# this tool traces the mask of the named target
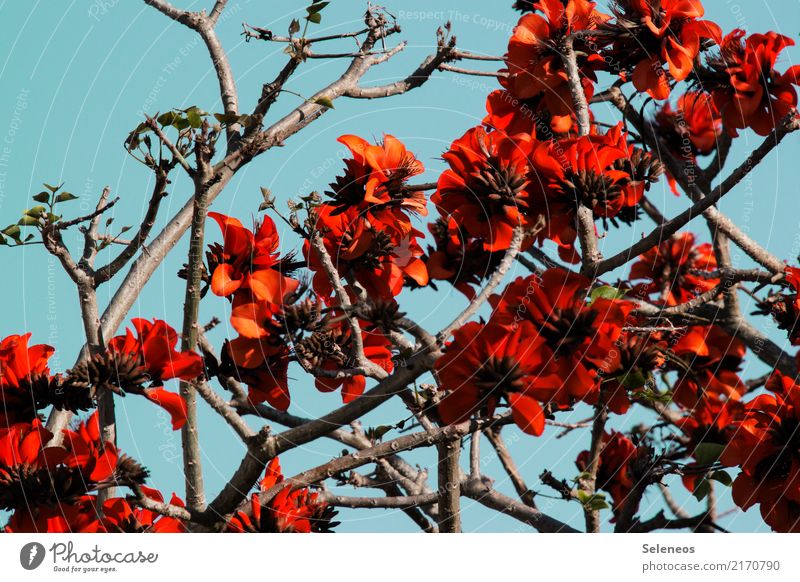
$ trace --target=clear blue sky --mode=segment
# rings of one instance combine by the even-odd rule
[[[76,214],[91,207],[105,184],[124,199],[115,209],[115,226],[135,225],[143,213],[150,187],[150,173],[125,153],[122,140],[142,119],[141,114],[195,105],[210,112],[222,109],[206,50],[195,34],[138,1],[105,0],[58,2],[0,0],[0,225],[14,222],[43,182],[61,183],[81,199],[70,204]],[[444,165],[439,157],[452,140],[483,117],[485,95],[497,85],[490,79],[438,74],[424,87],[407,95],[374,102],[337,100],[336,110],[243,170],[213,207],[248,222],[260,202],[259,186],[268,186],[280,200],[325,187],[341,169],[342,147],[334,140],[344,132],[369,138],[391,133],[404,141],[425,164],[432,181]],[[0,264],[7,283],[1,286],[0,337],[30,330],[36,343],[50,343],[58,349],[53,368],[70,368],[83,341],[75,290],[53,259],[36,246],[22,249],[0,249]],[[369,73],[368,82],[389,82],[407,74],[431,51],[436,27],[450,19],[460,48],[487,54],[502,54],[518,15],[510,9],[511,2],[388,1],[388,10],[396,15],[410,46],[393,60]],[[773,153],[722,205],[722,209],[777,256],[796,262],[800,244],[795,161],[800,158],[797,137],[790,137],[777,155]],[[262,84],[272,78],[285,59],[280,45],[244,41],[240,34],[242,21],[284,33],[291,19],[303,15],[305,2],[270,3],[247,0],[232,0],[217,29],[236,75],[242,111],[252,109]],[[138,398],[119,400],[120,446],[153,470],[153,486],[182,493],[179,434],[169,430],[165,413]],[[706,0],[707,14],[727,31],[738,26],[753,32],[776,30],[796,39],[800,24],[797,0]],[[574,458],[587,444],[588,435],[576,432],[556,442],[553,426],[538,440],[507,431],[511,447],[530,486],[539,489],[537,476],[545,467],[568,479],[575,475]],[[243,451],[230,429],[201,403],[201,430],[207,488],[212,497],[237,467]],[[183,243],[153,278],[130,316],[160,317],[179,328],[184,285],[174,275],[182,263]],[[423,291],[401,296],[401,307],[431,329],[438,329],[465,301],[444,285],[440,294]],[[412,522],[396,511],[343,511],[341,531],[415,531]],[[310,379],[294,373],[292,413],[315,417],[340,404],[338,394],[318,394]],[[334,0],[325,11],[319,34],[357,30],[367,3],[354,0]],[[302,66],[287,88],[307,96],[343,71],[344,61],[310,61]],[[464,501],[466,531],[528,531],[517,522]],[[340,445],[320,441],[286,455],[282,462],[288,474],[321,463],[342,450]],[[162,210],[162,224],[191,194],[191,182],[177,172]],[[721,523],[735,531],[764,531],[760,518],[752,512],[726,517]],[[542,508],[560,518],[580,525],[578,505],[541,499]],[[488,444],[484,446],[485,470],[503,491],[514,494]],[[652,226],[645,219],[635,229],[612,232],[606,251],[624,246]],[[675,199],[664,185],[650,194],[670,215],[687,205],[685,199]],[[746,130],[736,143],[729,164],[737,163],[762,140]],[[396,421],[405,414],[396,403],[366,417],[365,426]],[[203,303],[203,318],[225,314],[226,301],[209,295]],[[435,473],[435,458],[425,453],[409,457]],[[212,1],[176,2],[183,9],[211,8]],[[781,55],[783,69],[798,59],[794,47]],[[287,94],[273,116],[296,105],[297,99]],[[655,493],[643,502],[651,515],[660,504]],[[635,416],[617,419],[618,426],[630,426],[641,420]],[[747,375],[763,373],[758,362],[748,362]],[[224,324],[213,336],[218,344],[229,331]],[[765,321],[757,323],[774,338],[783,340]],[[707,241],[704,223],[696,221],[692,227]],[[113,286],[100,288],[101,302],[109,299]],[[741,267],[750,264],[745,256],[733,257]],[[577,409],[573,419],[584,418],[588,410]],[[218,239],[216,227],[210,226],[210,237]]]

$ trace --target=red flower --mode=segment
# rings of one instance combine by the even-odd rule
[[[756,314],[773,316],[779,328],[787,331],[790,342],[794,345],[800,345],[800,269],[786,266],[784,272],[786,281],[794,292],[786,294],[781,292],[769,296],[759,304]]]
[[[310,492],[309,488],[294,488],[290,485],[286,485],[265,505],[261,504],[259,493],[252,494],[250,512],[239,511],[230,518],[227,525],[227,531],[233,533],[259,532],[270,533],[320,533],[328,532],[339,523],[332,521],[336,514],[335,510],[325,502],[318,499],[318,494]],[[265,476],[260,485],[260,492],[266,492],[284,481],[278,458],[273,458],[267,466]]]
[[[538,436],[544,431],[545,414],[538,401],[548,401],[559,385],[559,379],[547,369],[548,354],[541,339],[527,322],[510,329],[504,326],[494,326],[471,322],[454,332],[454,339],[447,346],[444,354],[436,361],[435,368],[441,390],[446,391],[439,404],[439,414],[444,423],[451,424],[465,421],[475,413],[491,417],[499,404],[510,406],[515,423],[526,433]]]
[[[574,260],[574,243],[577,237],[576,225],[576,214],[579,201],[591,209],[596,218],[613,218],[625,207],[633,207],[638,203],[643,190],[631,182],[631,175],[617,164],[628,159],[628,147],[621,123],[604,135],[592,135],[538,144],[532,156],[532,172],[539,191],[538,198],[532,206],[547,212],[547,225],[541,236],[555,241],[560,247],[559,252],[567,260]]]
[[[530,168],[528,159],[534,144],[529,136],[523,135],[508,137],[499,132],[487,132],[483,127],[475,127],[453,142],[449,150],[443,156],[450,166],[439,178],[437,190],[432,199],[442,214],[453,219],[465,232],[467,236],[481,238],[487,251],[506,250],[510,245],[514,229],[518,227],[527,228],[533,226],[545,209],[531,207],[528,175]]]
[[[266,401],[272,406],[283,411],[287,410],[290,404],[290,395],[288,385],[289,346],[278,343],[275,337],[269,336],[259,339],[254,339],[242,336],[225,343],[222,352],[221,371],[237,379],[249,387],[248,399],[255,405]]]
[[[80,468],[90,481],[102,482],[112,476],[117,465],[118,457],[117,450],[111,442],[102,442],[99,423],[99,414],[95,412],[85,421],[79,425],[75,431],[63,430],[64,446],[70,455],[64,460],[68,466]]]
[[[81,527],[80,533],[183,533],[187,531],[183,522],[175,518],[163,516],[153,511],[133,505],[129,499],[117,497],[106,500],[102,506],[102,518],[96,518]],[[142,486],[141,489],[149,499],[163,503],[164,499],[160,492],[154,489]],[[173,493],[170,504],[184,508],[184,502]]]
[[[687,78],[692,71],[703,40],[710,39],[717,43],[721,41],[721,29],[715,23],[697,19],[704,15],[704,8],[699,0],[616,0],[614,11],[617,20],[609,28],[616,33],[611,55],[626,65],[630,63],[633,68],[631,80],[638,91],[647,92],[655,99],[666,99],[670,92],[669,78],[663,66],[668,66],[669,76],[675,81],[681,81]]]
[[[742,408],[738,401],[726,400],[710,397],[702,400],[681,420],[676,424],[688,438],[686,446],[690,455],[696,458],[700,457],[699,450],[700,445],[714,449],[718,447],[720,454],[730,440],[733,433],[734,422],[741,418]],[[690,470],[701,465],[701,461],[688,463],[682,479],[685,487],[690,491],[695,491],[698,477],[702,477],[704,473]],[[707,453],[703,452],[702,463],[708,464]]]
[[[638,447],[622,433],[615,431],[604,433],[602,441],[602,448],[599,459],[596,483],[597,488],[608,492],[612,501],[612,510],[616,513],[624,506],[630,493],[638,480],[637,466],[641,463],[647,464],[650,456],[647,448],[642,446]],[[590,462],[590,451],[581,451],[576,460],[576,465],[581,472],[587,470]]]
[[[720,112],[725,126],[732,137],[737,135],[737,129],[750,127],[759,135],[768,135],[779,121],[797,107],[797,96],[795,87],[798,83],[800,65],[792,66],[781,74],[774,69],[778,56],[783,49],[796,43],[790,38],[773,32],[751,35],[744,39],[744,30],[735,29],[722,40],[719,56],[709,60],[710,78],[702,80],[711,88],[713,100]]]
[[[612,376],[605,378],[603,385],[603,399],[609,410],[618,414],[624,414],[629,410],[631,403],[629,392],[635,396],[648,388],[652,389],[654,382],[653,373],[664,364],[667,345],[658,333],[637,334],[629,331],[623,335],[616,341],[615,348],[620,354],[620,363],[619,367]],[[587,396],[586,402],[593,405],[597,403],[600,396],[599,390]]]
[[[682,304],[716,287],[719,283],[719,279],[697,274],[698,271],[713,272],[718,268],[712,245],[707,243],[695,245],[695,236],[691,233],[678,233],[642,254],[639,261],[631,265],[630,280],[649,279],[650,283],[639,285],[636,289],[638,294],[648,296],[658,293],[660,301],[670,305]]]
[[[286,295],[293,292],[298,286],[299,282],[283,275],[280,271],[285,270],[284,262],[277,252],[279,245],[279,237],[273,221],[266,216],[254,232],[244,227],[239,220],[214,212],[209,212],[208,216],[216,221],[223,233],[224,245],[213,244],[208,254],[211,277],[211,289],[214,294],[221,296],[227,296],[241,289],[250,289],[259,300],[280,305]]]
[[[354,367],[350,356],[353,344],[352,332],[348,323],[341,320],[334,323],[330,323],[323,329],[296,343],[294,347],[297,359],[312,374],[317,374],[315,382],[317,389],[323,392],[331,392],[341,388],[342,402],[348,403],[354,400],[362,394],[367,383],[364,375],[350,375],[337,377],[319,376],[319,371],[334,373]],[[391,372],[394,367],[391,350],[391,344],[385,335],[374,329],[367,322],[361,321],[362,342],[366,358],[386,371]]]
[[[568,131],[572,125],[572,98],[559,47],[562,39],[576,31],[594,30],[610,17],[595,10],[596,3],[585,0],[569,0],[566,5],[559,0],[542,0],[537,7],[543,12],[544,16],[537,14],[525,14],[519,21],[510,40],[505,60],[508,76],[500,79],[501,84],[518,99],[526,100],[541,97],[541,107],[551,113],[553,130],[559,132]],[[576,53],[581,55],[577,62],[582,74],[582,86],[588,100],[594,93],[595,71],[603,66],[603,59],[596,53],[604,37],[593,37],[587,40],[585,36],[577,40]]]
[[[16,422],[28,422],[36,416],[36,410],[43,408],[50,404],[49,399],[41,399],[50,392],[49,388],[54,379],[49,370],[48,361],[55,351],[50,345],[28,345],[31,334],[24,335],[12,335],[0,341],[0,396],[3,406],[0,412],[0,426],[7,426]]]
[[[126,334],[113,338],[108,345],[108,351],[118,363],[118,369],[122,367],[119,363],[128,360],[145,369],[150,381],[149,387],[125,386],[124,389],[132,389],[171,413],[173,429],[179,429],[186,422],[186,407],[182,397],[162,389],[164,381],[177,378],[187,381],[193,380],[203,373],[203,361],[199,355],[191,351],[179,352],[175,349],[178,341],[178,333],[164,321],[155,319],[151,322],[143,319],[136,318],[131,320],[137,334],[127,328]]]
[[[674,110],[668,101],[661,106],[656,113],[655,120],[660,135],[668,144],[673,154],[694,156],[699,155],[709,155],[717,146],[717,142],[722,130],[722,121],[718,110],[710,94],[698,91],[689,91],[680,96]]]
[[[421,258],[424,252],[416,239],[424,234],[414,229],[401,237],[389,230],[379,229],[365,218],[355,206],[340,212],[333,206],[326,204],[316,209],[314,216],[317,229],[321,232],[325,246],[339,274],[353,283],[359,283],[366,291],[369,296],[389,300],[401,292],[405,277],[409,277],[422,287],[428,283],[428,273]],[[304,242],[304,255],[314,275],[312,285],[318,296],[327,301],[333,293],[329,278],[322,265],[321,259],[308,242]]]
[[[733,501],[744,510],[759,503],[763,519],[777,532],[800,532],[800,442],[798,442],[800,421],[800,386],[779,372],[775,372],[767,387],[772,393],[758,396],[744,406],[744,417],[734,424],[731,438],[720,459],[725,466],[742,468],[732,485]]]
[[[86,495],[110,481],[141,481],[147,476],[146,471],[127,458],[122,469],[117,468],[122,457],[111,442],[101,443],[97,412],[73,431],[64,430],[64,446],[46,446],[53,436],[38,419],[28,424],[16,424],[0,432],[0,509],[14,511],[8,527],[14,531],[68,531],[71,520],[77,518]]]
[[[423,192],[409,190],[406,185],[407,178],[424,173],[424,166],[401,142],[391,135],[385,135],[382,144],[374,145],[359,137],[352,135],[343,135],[337,140],[351,151],[353,158],[345,160],[346,173],[331,184],[332,191],[328,192],[332,199],[331,205],[342,211],[353,206],[364,212],[368,221],[377,227],[382,226],[394,231],[400,236],[408,235],[412,229],[409,218],[403,211],[409,211],[423,216],[427,214],[426,199]]]
[[[729,335],[718,326],[692,326],[673,347],[672,352],[683,362],[676,367],[680,375],[675,383],[673,397],[674,401],[688,408],[694,408],[705,396],[720,397],[738,400],[747,388],[737,374],[747,349],[742,341]]]
[[[504,252],[492,252],[485,250],[483,239],[464,236],[454,219],[450,217],[449,219],[440,218],[428,226],[435,242],[435,247],[428,247],[428,255],[425,262],[431,280],[443,280],[449,282],[469,299],[473,299],[476,293],[472,286],[479,286],[482,280],[490,276],[502,260]]]
[[[500,295],[490,298],[494,309],[490,322],[495,325],[509,327],[525,322],[531,323],[534,336],[543,340],[544,358],[559,378],[558,389],[552,397],[554,402],[563,406],[571,405],[575,400],[596,399],[603,378],[611,375],[620,368],[620,352],[614,347],[622,332],[622,328],[629,314],[635,306],[632,302],[599,297],[587,303],[587,294],[591,281],[585,277],[560,269],[551,269],[544,272],[540,278],[535,275],[516,279]]]

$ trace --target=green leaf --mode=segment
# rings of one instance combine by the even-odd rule
[[[313,103],[321,105],[329,109],[334,109],[334,105],[332,100],[328,97],[324,96],[319,97],[312,100]]]
[[[39,219],[32,216],[26,214],[19,220],[17,224],[21,226],[35,226],[39,224]]]
[[[732,479],[729,473],[723,470],[717,470],[709,475],[709,479],[712,479],[724,485],[729,487],[732,483]]]
[[[703,479],[698,480],[695,486],[693,493],[694,497],[699,501],[705,498],[710,492],[711,486],[706,478],[701,478]]]
[[[179,131],[181,131],[191,127],[191,123],[188,119],[183,117],[179,117],[172,125]]]
[[[634,390],[642,387],[646,385],[648,379],[640,370],[636,370],[624,374],[620,379],[620,381],[625,388],[629,390]]]
[[[54,193],[60,189],[63,184],[59,185],[60,186],[55,186],[45,183],[44,182],[44,187]]]
[[[39,205],[33,207],[29,209],[24,212],[25,215],[30,216],[37,218],[41,216],[46,210],[44,206]]]
[[[298,20],[297,19],[293,19],[290,24],[288,30],[290,36],[294,35],[295,34],[300,31],[300,25]]]
[[[315,24],[319,24],[321,21],[321,14],[317,12],[318,13],[313,13],[309,14],[306,18],[306,20]]]
[[[593,303],[597,299],[601,298],[610,300],[623,298],[626,294],[626,290],[621,290],[607,285],[603,285],[592,290],[590,294],[590,303]]]
[[[165,126],[170,126],[174,124],[182,116],[177,112],[173,111],[169,111],[158,116],[156,120],[160,125]]]
[[[37,202],[44,203],[48,203],[50,199],[50,193],[43,191],[33,196],[33,200]]]
[[[318,2],[315,2],[310,6],[306,8],[309,15],[315,14],[319,12],[326,7],[330,3],[327,1],[322,1]]]
[[[605,498],[605,495],[601,493],[590,494],[583,490],[579,490],[575,493],[577,498],[585,508],[593,511],[597,511],[608,508],[610,507]]]
[[[10,225],[1,231],[1,233],[19,242],[20,242],[20,235],[21,231],[18,225]]]
[[[704,465],[709,465],[717,461],[725,448],[724,445],[716,443],[701,443],[695,447],[693,455],[699,464]]]
[[[233,113],[215,113],[214,116],[220,123],[225,124],[237,123],[240,122],[240,117],[244,117]]]
[[[48,213],[47,218],[48,223],[53,223],[58,222],[61,218],[61,216],[56,215],[52,213]]]
[[[78,199],[78,196],[68,192],[64,192],[57,195],[55,199],[56,203],[69,201]]]
[[[200,111],[197,107],[190,107],[186,112],[187,118],[192,128],[196,129],[201,127],[203,121],[201,109]]]

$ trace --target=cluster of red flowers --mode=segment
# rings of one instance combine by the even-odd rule
[[[771,31],[765,34],[753,34],[745,38],[745,32],[737,28],[722,39],[718,55],[708,61],[708,73],[701,73],[701,80],[710,87],[714,102],[722,117],[724,125],[731,135],[736,136],[738,129],[749,127],[760,135],[768,135],[780,120],[797,107],[797,95],[795,87],[800,81],[800,65],[794,65],[781,74],[775,70],[777,58],[784,49],[795,44],[790,38]]]
[[[600,12],[595,3],[587,0],[543,0],[529,3],[533,13],[522,16],[509,42],[502,84],[512,98],[493,94],[490,99],[497,127],[513,135],[524,127],[531,134],[531,116],[551,119],[551,132],[567,133],[573,125],[572,100],[561,55],[565,39],[572,34],[583,90],[588,101],[593,95],[598,70],[618,74],[623,80],[632,82],[635,89],[659,100],[668,98],[674,85],[682,81],[699,81],[710,94],[714,111],[693,111],[695,95],[702,100],[700,109],[707,109],[709,94],[689,92],[679,100],[678,109],[684,111],[685,126],[699,128],[699,132],[690,131],[692,144],[700,150],[708,150],[709,129],[717,130],[720,116],[730,134],[749,126],[764,136],[797,104],[796,90],[798,69],[793,66],[783,73],[775,71],[776,58],[783,49],[795,43],[787,37],[772,32],[744,37],[744,31],[736,30],[724,37],[718,24],[702,19],[705,11],[700,0],[615,0],[608,15]],[[673,112],[667,105],[660,122],[666,122]],[[515,114],[512,99],[516,104],[522,116]],[[698,56],[708,52],[705,64]]]
[[[338,373],[353,366],[350,357],[353,344],[352,331],[338,308],[328,276],[319,256],[307,241],[303,251],[309,268],[314,272],[312,294],[303,300],[305,289],[298,280],[286,275],[296,268],[289,256],[280,257],[278,233],[272,220],[266,216],[254,232],[242,226],[238,220],[216,213],[209,214],[223,229],[224,245],[213,244],[207,253],[212,293],[231,298],[231,324],[239,335],[224,345],[219,371],[240,380],[249,387],[249,400],[255,404],[266,402],[282,411],[288,409],[291,399],[288,384],[289,362],[296,361],[316,378],[316,387],[325,393],[341,388],[343,402],[351,402],[365,390],[365,376]],[[422,235],[412,227],[408,213],[425,214],[425,195],[407,189],[405,179],[422,171],[422,166],[393,136],[386,136],[383,145],[372,145],[354,136],[344,136],[339,140],[350,148],[354,158],[346,160],[346,174],[332,184],[331,201],[313,209],[313,221],[339,274],[347,280],[350,293],[361,287],[374,300],[392,302],[408,276],[427,285],[427,273],[416,238]],[[362,321],[362,342],[367,359],[389,372],[393,367],[389,340],[370,321]]]
[[[704,14],[704,8],[699,0],[617,0],[613,10],[616,19],[608,28],[614,36],[608,56],[620,63],[620,73],[630,72],[630,79],[638,91],[647,93],[655,99],[666,99],[670,93],[670,81],[683,81],[692,73],[695,61],[705,41],[720,42],[722,34],[718,25],[709,21],[699,20]]]
[[[758,396],[743,406],[741,418],[733,423],[729,441],[720,458],[723,465],[742,468],[733,484],[732,492],[735,503],[743,509],[759,504],[763,519],[776,531],[800,533],[800,430],[800,386],[793,380],[776,371],[766,385],[770,393]]]
[[[231,323],[239,336],[223,346],[223,361],[236,371],[236,376],[250,387],[250,398],[253,403],[267,402],[285,411],[290,403],[287,374],[289,361],[289,348],[283,341],[275,341],[272,333],[274,317],[282,312],[284,303],[298,289],[300,282],[284,274],[291,270],[290,258],[282,257],[278,252],[280,240],[275,223],[267,216],[252,230],[245,228],[239,220],[211,211],[208,216],[215,220],[222,231],[223,244],[211,244],[207,253],[210,288],[215,295],[229,298],[232,303]]]
[[[427,215],[426,199],[423,193],[409,188],[406,180],[425,171],[422,163],[396,138],[386,134],[382,143],[375,145],[355,136],[346,135],[338,138],[351,152],[353,157],[345,161],[345,173],[330,185],[329,201],[316,208],[311,218],[338,273],[351,286],[359,285],[374,299],[391,300],[401,292],[405,279],[409,278],[419,285],[427,285],[428,275],[422,256],[424,251],[417,240],[424,235],[411,226],[411,215]],[[304,251],[310,269],[314,272],[313,287],[319,297],[327,301],[332,295],[331,283],[317,253],[306,240]]]
[[[641,255],[638,261],[631,266],[630,277],[632,281],[644,279],[649,282],[634,287],[637,296],[651,298],[655,295],[658,302],[668,305],[676,305],[688,302],[692,299],[715,288],[719,283],[719,278],[710,275],[718,268],[712,245],[708,243],[695,245],[696,236],[691,233],[678,233]]]
[[[294,487],[288,484],[280,487],[284,480],[278,458],[274,458],[267,466],[265,475],[260,484],[260,491],[252,495],[249,511],[238,511],[228,520],[227,531],[233,533],[250,533],[254,532],[269,533],[322,533],[329,532],[339,523],[332,520],[336,514],[334,508],[319,499],[319,495],[304,487]],[[278,489],[265,505],[261,500],[261,495],[274,489]]]
[[[516,279],[499,295],[492,298],[494,310],[488,324],[472,322],[455,331],[453,341],[447,345],[445,353],[436,363],[436,373],[444,394],[439,405],[440,416],[447,424],[464,420],[473,414],[492,415],[499,402],[510,405],[516,423],[524,431],[537,435],[542,434],[546,414],[540,403],[552,408],[567,408],[577,401],[596,402],[602,395],[604,382],[612,378],[621,368],[620,351],[614,347],[622,335],[622,329],[635,304],[628,301],[598,297],[588,299],[590,280],[556,268],[534,276]],[[616,410],[625,410],[629,402],[623,393],[621,398],[611,400]]]
[[[182,397],[163,388],[164,381],[174,378],[192,380],[203,372],[203,362],[198,354],[176,351],[177,333],[164,322],[133,319],[134,329],[109,341],[105,350],[92,356],[64,374],[51,374],[47,364],[55,349],[46,345],[28,345],[30,335],[6,337],[0,344],[0,392],[5,410],[0,420],[0,509],[12,512],[6,531],[21,532],[180,531],[184,526],[178,521],[161,517],[132,505],[123,498],[106,499],[102,508],[97,507],[97,491],[114,485],[130,485],[142,488],[150,498],[161,500],[159,493],[142,485],[149,474],[132,459],[119,452],[114,443],[102,441],[97,411],[73,430],[63,430],[57,439],[41,422],[37,412],[49,406],[76,412],[92,408],[95,394],[102,390],[139,394],[166,409],[172,417],[173,428],[179,429],[186,421],[186,407]]]
[[[577,62],[582,74],[582,86],[587,99],[591,99],[594,92],[595,71],[604,67],[603,59],[596,49],[590,50],[590,46],[597,46],[603,37],[591,36],[588,31],[596,30],[611,17],[596,10],[596,3],[585,0],[574,0],[564,3],[559,0],[544,0],[535,5],[543,14],[526,14],[519,21],[508,44],[508,51],[505,58],[507,76],[501,77],[501,84],[517,99],[531,103],[533,111],[546,110],[551,118],[552,130],[561,133],[569,130],[573,123],[572,99],[568,82],[568,76],[562,61],[562,43],[566,37],[576,32],[588,33],[580,36],[575,51],[581,55]]]
[[[604,433],[601,442],[601,451],[597,468],[596,486],[610,495],[612,503],[612,510],[616,515],[631,498],[631,492],[643,475],[644,471],[651,462],[651,451],[645,446],[641,445],[637,446],[633,441],[620,432]],[[575,462],[580,471],[586,471],[590,463],[590,451],[582,451],[578,456]]]
[[[184,526],[179,520],[165,518],[132,505],[124,498],[108,498],[100,509],[95,492],[116,485],[130,485],[140,488],[146,496],[159,501],[163,500],[159,492],[143,485],[149,473],[129,457],[123,454],[110,442],[102,442],[97,412],[73,430],[63,430],[61,445],[49,445],[53,435],[37,418],[29,423],[17,423],[0,430],[0,509],[13,512],[5,529],[9,532],[136,532],[183,532]],[[173,496],[173,504],[183,505],[180,500]]]

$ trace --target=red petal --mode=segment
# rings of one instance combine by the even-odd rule
[[[160,388],[154,389],[146,389],[142,392],[146,398],[165,409],[171,416],[173,430],[178,430],[184,425],[187,419],[187,409],[186,404],[182,396],[165,390]]]

